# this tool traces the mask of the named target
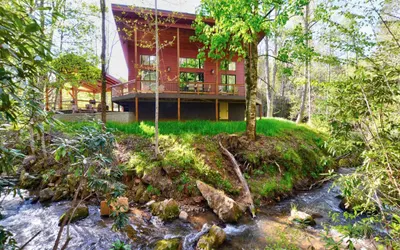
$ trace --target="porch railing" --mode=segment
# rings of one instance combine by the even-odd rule
[[[226,95],[245,96],[245,84],[219,84],[213,83],[193,82],[187,83],[167,82],[165,83],[160,83],[159,88],[159,93],[174,93],[187,94],[210,95]],[[112,86],[112,97],[118,97],[130,94],[137,93],[155,93],[155,81],[142,81],[131,81]]]

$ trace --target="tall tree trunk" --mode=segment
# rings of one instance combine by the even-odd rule
[[[101,108],[102,106],[101,117],[102,121],[105,125],[106,121],[106,60],[105,56],[106,50],[106,44],[105,23],[105,8],[106,8],[105,4],[105,0],[100,0],[101,14],[102,22],[102,26],[101,30],[102,34],[102,38],[101,59],[101,72],[102,76],[101,95]]]
[[[311,79],[309,73],[309,60],[310,56],[308,54],[308,49],[307,52],[306,56],[305,63],[304,75],[306,82],[304,86],[301,99],[301,103],[299,113],[297,118],[296,123],[301,123],[303,119],[304,115],[305,107],[307,96],[308,89],[310,86]],[[307,4],[305,8],[304,23],[304,34],[306,37],[306,48],[310,47],[309,46],[308,31],[309,33],[309,4]],[[310,102],[310,97],[309,100]]]
[[[159,119],[159,49],[158,18],[158,11],[157,0],[155,0],[155,33],[156,53],[156,77],[155,98],[155,154],[157,158],[159,154],[159,125],[158,127]]]
[[[266,87],[267,92],[266,96],[267,100],[267,112],[266,116],[269,117],[271,117],[272,112],[271,111],[272,103],[271,88],[270,75],[269,58],[268,53],[269,55],[269,40],[267,36],[265,38],[266,55],[265,66],[265,80],[267,84],[267,89]]]
[[[275,90],[277,74],[277,63],[278,47],[277,38],[278,34],[276,33],[275,32],[274,39],[274,49],[273,53],[275,58],[274,61],[272,76],[271,92],[271,96],[270,113],[269,117],[273,117],[274,104],[275,94]],[[277,10],[275,10],[275,18],[277,14]]]
[[[257,82],[258,72],[257,74],[258,52],[257,43],[256,41],[247,45],[247,54],[245,71],[246,79],[246,131],[247,137],[251,140],[256,140],[256,102],[257,86]]]

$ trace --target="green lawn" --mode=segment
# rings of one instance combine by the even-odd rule
[[[160,122],[159,125],[160,133],[166,135],[172,134],[175,135],[197,134],[206,135],[216,135],[222,133],[232,134],[245,132],[246,128],[246,125],[244,121],[222,121],[218,122],[210,121],[200,121],[187,121],[186,122],[170,121]],[[267,119],[257,120],[257,133],[263,134],[267,136],[276,136],[285,131],[305,131],[310,129],[304,126],[299,126],[292,122],[281,119],[269,118]],[[140,134],[144,135],[151,134],[152,127],[154,126],[154,122],[130,123],[131,124],[108,122],[106,127],[113,129],[129,134]]]

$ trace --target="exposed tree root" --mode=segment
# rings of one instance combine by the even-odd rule
[[[244,192],[244,201],[248,206],[250,211],[253,218],[255,217],[255,209],[251,193],[246,180],[243,175],[240,169],[240,167],[232,153],[231,153],[223,146],[221,142],[219,142],[219,144],[221,148],[224,155],[228,157],[232,164],[234,168],[234,170],[242,185]]]

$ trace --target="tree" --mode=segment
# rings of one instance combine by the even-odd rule
[[[105,10],[106,12],[105,0],[100,0],[101,15],[102,27],[101,26],[102,33],[102,37],[101,58],[101,108],[102,106],[101,114],[101,118],[104,125],[106,122],[106,73],[107,75],[106,68],[106,54],[105,56],[106,50],[106,44],[105,23]]]
[[[233,1],[223,0],[214,1],[210,0],[203,0],[199,9],[195,24],[196,40],[204,44],[198,57],[204,57],[207,52],[208,57],[218,60],[229,60],[232,56],[237,55],[245,60],[246,96],[246,132],[249,139],[256,140],[256,98],[258,74],[257,70],[258,58],[258,43],[262,34],[269,34],[272,24],[281,25],[286,23],[289,17],[289,13],[296,11],[301,7],[302,3],[296,1],[288,3],[272,3],[268,1],[251,1],[237,0]],[[282,10],[278,15],[275,20],[270,20],[269,15],[276,7]],[[211,24],[204,20],[208,17],[214,18],[215,23]]]

